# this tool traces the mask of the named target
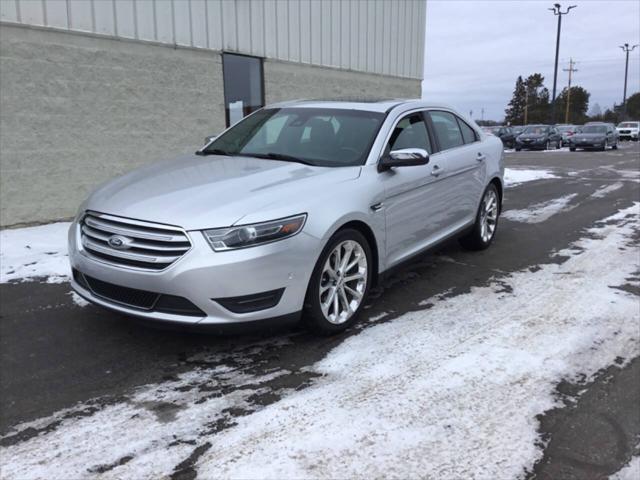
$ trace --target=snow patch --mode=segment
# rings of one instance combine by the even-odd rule
[[[591,193],[591,197],[596,198],[603,198],[610,193],[615,191],[623,187],[623,183],[619,182],[617,182],[610,185],[601,188],[597,190],[592,194]]]
[[[72,298],[74,304],[80,307],[84,307],[90,304],[89,303],[89,302],[82,297],[80,295],[73,291],[72,291],[68,293]]]
[[[549,170],[539,169],[519,169],[505,168],[504,177],[504,182],[506,187],[513,187],[521,184],[527,182],[545,179],[560,178]]]
[[[28,281],[40,278],[46,278],[48,283],[60,283],[68,280],[70,273],[67,251],[67,233],[70,225],[69,221],[38,226],[16,229],[7,229],[0,231],[0,283],[6,283],[10,281]]]
[[[133,459],[108,471],[109,478],[159,478],[169,476],[177,465],[189,457],[197,446],[211,446],[193,466],[201,478],[341,478],[370,477],[511,478],[519,476],[541,456],[536,415],[559,405],[554,393],[560,379],[588,378],[620,357],[629,358],[640,354],[637,326],[638,297],[617,287],[639,269],[637,251],[631,240],[639,225],[637,204],[599,223],[587,232],[588,236],[561,253],[568,258],[563,264],[546,264],[534,272],[527,270],[498,278],[495,285],[474,288],[468,293],[445,299],[434,298],[431,309],[406,313],[393,321],[368,328],[344,341],[319,363],[305,371],[322,375],[309,388],[288,392],[284,399],[241,416],[229,417],[229,409],[250,409],[252,395],[265,391],[264,382],[287,371],[274,371],[262,378],[246,374],[236,366],[253,362],[246,352],[235,352],[235,367],[224,365],[185,372],[177,381],[143,387],[125,401],[78,418],[63,413],[16,427],[13,433],[62,421],[56,429],[3,449],[3,478],[92,478],[100,475],[88,469],[95,465],[112,465],[128,455]],[[162,416],[152,406],[160,403],[174,406]],[[215,426],[227,420],[227,428],[219,430]]]
[[[610,480],[636,480],[640,479],[640,456],[634,456],[631,460],[627,465],[617,472],[611,476],[610,475]]]
[[[508,220],[526,223],[539,223],[547,220],[554,215],[571,210],[577,205],[569,206],[570,201],[578,194],[570,194],[549,201],[536,204],[526,209],[505,211],[501,216]]]

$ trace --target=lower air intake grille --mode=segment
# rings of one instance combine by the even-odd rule
[[[156,302],[159,294],[142,290],[119,286],[109,283],[84,275],[85,280],[94,294],[107,300],[133,307],[146,310],[151,310]]]
[[[163,294],[125,287],[102,281],[81,273],[77,270],[73,269],[73,276],[75,281],[83,288],[90,291],[96,296],[108,301],[130,307],[147,311],[153,311],[171,314],[200,317],[206,316],[206,314],[189,300],[183,297]]]

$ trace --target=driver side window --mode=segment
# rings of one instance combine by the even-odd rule
[[[418,148],[426,150],[430,155],[432,151],[431,145],[425,122],[420,112],[409,115],[398,122],[393,132],[384,153],[388,154],[391,151],[409,148]]]

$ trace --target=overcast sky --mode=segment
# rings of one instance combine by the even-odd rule
[[[516,78],[538,72],[545,76],[545,85],[552,91],[557,19],[550,10],[555,1],[491,0],[427,0],[427,21],[423,97],[435,101],[448,103],[466,113],[473,109],[473,117],[480,120],[483,107],[485,119],[500,120],[504,118],[504,110],[512,95]],[[590,107],[597,103],[604,109],[622,101],[624,78],[624,53],[618,46],[625,43],[640,44],[640,0],[607,1],[587,0],[574,0],[570,2],[561,2],[564,11],[568,5],[578,5],[567,16],[563,15],[557,92],[567,85],[567,73],[561,68],[568,68],[569,57],[573,57],[578,71],[573,74],[572,85],[580,85],[591,93]],[[627,96],[640,90],[640,46],[629,55],[629,80]]]

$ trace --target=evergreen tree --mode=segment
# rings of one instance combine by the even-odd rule
[[[637,92],[627,98],[627,118],[632,120],[636,120],[640,119],[640,92]]]
[[[588,120],[587,113],[589,103],[590,93],[580,86],[572,86],[571,88],[568,123],[576,123],[580,124],[585,122]],[[568,94],[568,89],[565,87],[557,98],[556,110],[559,123],[565,123],[565,118]]]
[[[524,82],[526,93],[525,115],[527,124],[544,123],[548,120],[549,112],[549,91],[544,85],[544,77],[538,73],[534,73],[527,78]]]
[[[522,76],[518,76],[512,98],[508,105],[507,109],[505,111],[505,122],[514,125],[522,125],[524,122],[524,111],[526,99],[526,91]]]

